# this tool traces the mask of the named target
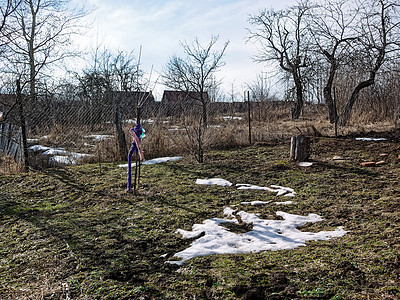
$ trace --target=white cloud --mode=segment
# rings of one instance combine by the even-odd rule
[[[141,45],[143,67],[148,71],[153,64],[155,71],[160,72],[172,54],[180,55],[182,51],[179,41],[186,41],[190,43],[197,36],[202,43],[207,43],[212,35],[219,35],[221,41],[216,46],[220,48],[225,41],[230,41],[225,58],[226,65],[217,76],[224,79],[225,89],[233,82],[239,89],[243,89],[244,83],[253,81],[257,75],[265,66],[252,62],[250,56],[254,55],[254,46],[244,43],[247,35],[246,27],[249,27],[248,18],[249,14],[255,14],[260,10],[266,8],[280,9],[289,4],[293,4],[296,0],[274,0],[266,2],[259,0],[255,1],[249,0],[209,0],[205,1],[185,0],[156,1],[124,0],[90,0],[88,5],[93,5],[98,8],[90,18],[95,18],[94,27],[89,43],[95,45],[97,37],[100,43],[111,50],[116,49],[124,50],[129,52],[133,50],[137,56]]]

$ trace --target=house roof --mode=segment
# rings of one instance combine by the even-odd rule
[[[200,93],[198,92],[191,91],[187,92],[185,91],[181,91],[165,90],[163,94],[162,101],[163,102],[169,102],[167,103],[175,102],[179,102],[190,101],[200,99]],[[203,92],[203,96],[208,100],[208,94],[207,92]]]

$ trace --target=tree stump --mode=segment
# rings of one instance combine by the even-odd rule
[[[310,137],[302,135],[292,136],[291,140],[290,155],[290,159],[293,161],[308,161],[310,156]]]

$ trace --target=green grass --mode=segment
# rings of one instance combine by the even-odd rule
[[[373,143],[374,147],[348,139],[314,139],[312,143],[313,156],[319,163],[310,168],[301,168],[288,160],[289,143],[207,153],[205,164],[200,164],[187,157],[179,161],[142,167],[141,185],[137,196],[125,192],[126,180],[126,169],[118,168],[117,164],[92,164],[40,171],[32,171],[27,174],[0,176],[0,299],[137,299],[239,299],[244,296],[254,300],[257,295],[269,299],[395,299],[400,297],[399,273],[400,265],[400,189],[398,183],[400,167],[397,161],[398,146],[389,142]],[[164,263],[176,253],[188,247],[192,243],[174,232],[179,228],[190,230],[192,225],[213,217],[223,217],[223,207],[238,204],[240,209],[259,214],[263,218],[278,218],[275,213],[279,210],[295,214],[317,213],[323,217],[323,221],[303,226],[301,230],[314,232],[343,226],[348,232],[344,237],[326,241],[313,241],[293,250],[269,251],[237,255],[220,255],[200,257],[189,261],[180,267]],[[294,188],[297,194],[292,205],[278,206],[273,202],[286,200],[269,193],[251,190],[238,190],[234,187],[202,186],[195,184],[196,178],[219,177],[235,183],[249,183],[261,186],[280,185]],[[385,165],[373,169],[360,166],[361,159],[378,161],[380,151],[390,152]],[[271,201],[264,206],[244,206],[241,201]],[[329,159],[336,155],[344,155],[354,159],[338,163]]]

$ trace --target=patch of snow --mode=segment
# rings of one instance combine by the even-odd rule
[[[295,197],[295,194],[297,193],[293,192],[292,193],[288,193],[283,196],[285,197]]]
[[[64,156],[56,155],[49,158],[49,163],[53,165],[63,164],[64,165],[76,165],[77,163],[77,161],[73,158],[68,156]]]
[[[60,154],[65,155],[67,154],[70,153],[62,148],[51,148],[42,153],[44,155],[62,155]]]
[[[194,224],[191,231],[179,229],[176,232],[180,234],[185,238],[199,238],[194,241],[189,248],[179,252],[174,255],[175,258],[182,258],[178,261],[167,261],[167,263],[181,265],[190,259],[196,257],[217,254],[235,254],[255,252],[270,250],[278,250],[293,249],[300,246],[305,246],[306,241],[315,240],[327,240],[336,237],[341,237],[347,233],[341,226],[332,231],[323,231],[315,233],[311,232],[302,232],[296,228],[310,222],[318,222],[323,219],[317,214],[310,214],[306,216],[295,215],[279,211],[275,213],[285,220],[265,220],[261,219],[255,214],[245,212],[241,210],[238,214],[245,223],[253,223],[253,230],[246,233],[238,234],[230,231],[219,224],[224,223],[233,223],[238,224],[238,219],[214,218],[206,220],[201,224]],[[232,214],[232,210],[226,210],[227,212]]]
[[[77,159],[81,159],[85,157],[91,157],[95,156],[91,154],[79,153],[74,152],[70,152],[67,154]]]
[[[276,185],[271,185],[271,188],[267,187],[258,186],[250,184],[236,184],[240,190],[249,189],[259,190],[263,190],[276,193],[278,197],[279,196],[283,195],[288,196],[295,196],[295,194],[296,194],[292,188],[284,187]]]
[[[273,202],[277,205],[288,205],[293,204],[293,201],[287,201],[283,202]]]
[[[89,138],[94,140],[95,141],[101,141],[105,140],[110,139],[114,136],[110,135],[88,135],[90,136],[85,136],[85,138]]]
[[[313,165],[313,163],[311,162],[300,162],[299,161],[298,166],[304,167],[308,167]]]
[[[165,157],[157,158],[149,160],[147,160],[141,163],[143,165],[150,165],[155,164],[162,163],[170,161],[174,161],[178,160],[182,158],[182,156],[175,156],[173,157]],[[120,164],[122,165],[118,165],[118,167],[125,168],[129,167],[128,166],[128,164]],[[132,166],[135,166],[136,163],[132,163]]]
[[[183,131],[186,129],[182,128],[179,128],[179,126],[170,126],[172,127],[167,130],[170,131]]]
[[[30,143],[38,142],[40,139],[34,138],[32,139],[27,139],[27,142]]]
[[[34,152],[42,152],[52,149],[51,147],[48,147],[40,145],[33,145],[28,148],[29,151]]]
[[[141,164],[146,165],[148,165],[162,163],[170,161],[174,161],[178,160],[182,158],[182,156],[176,156],[174,157],[165,157],[157,158],[145,161]]]
[[[384,138],[356,138],[356,140],[361,141],[384,141],[388,139]]]
[[[241,204],[248,204],[253,206],[260,205],[264,205],[269,203],[271,201],[252,201],[250,202],[241,202]]]
[[[53,165],[63,164],[64,165],[75,165],[79,162],[76,161],[85,157],[94,156],[90,154],[85,154],[73,152],[70,152],[62,148],[53,148],[40,145],[35,145],[28,148],[28,150],[32,152],[42,152],[42,155],[47,156],[51,156],[49,159],[49,163]]]
[[[219,178],[212,178],[210,179],[198,179],[196,180],[196,184],[205,185],[213,185],[226,186],[230,186],[233,184],[227,180]]]
[[[228,120],[243,120],[243,117],[233,116],[223,116],[223,118],[222,116],[223,120],[227,121]]]
[[[229,207],[226,207],[224,210],[224,215],[228,217],[234,217],[233,213],[237,211]]]

